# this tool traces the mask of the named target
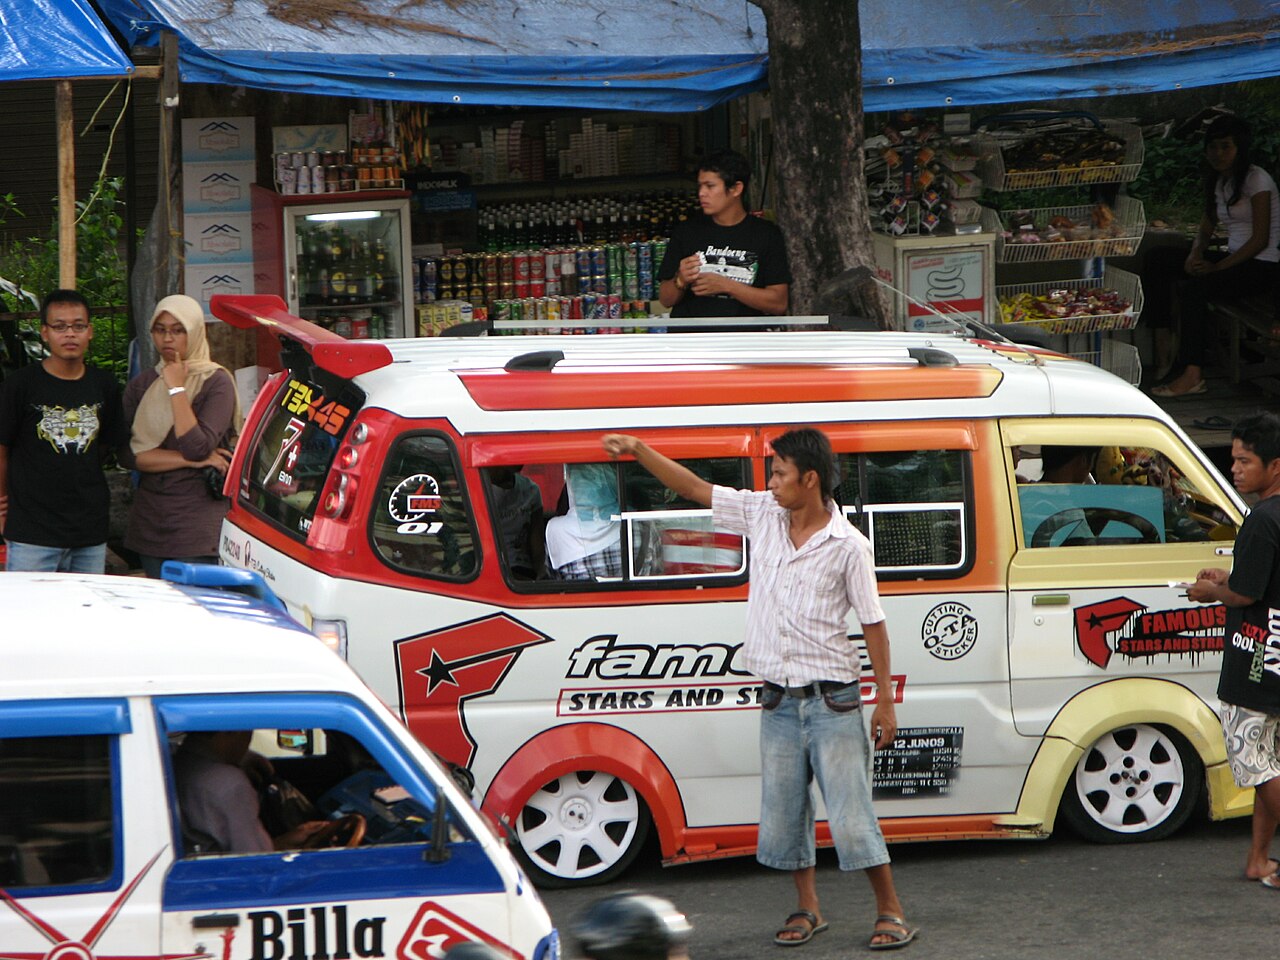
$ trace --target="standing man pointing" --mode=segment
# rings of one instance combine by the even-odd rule
[[[827,808],[831,832],[842,870],[865,870],[873,888],[878,916],[868,945],[873,949],[893,949],[910,944],[918,931],[907,926],[893,880],[888,853],[871,804],[871,750],[861,711],[859,650],[848,638],[847,615],[852,608],[861,622],[879,696],[870,724],[877,749],[891,745],[897,728],[891,683],[888,636],[878,596],[869,541],[846,520],[833,499],[837,467],[828,438],[815,429],[793,429],[772,442],[774,452],[767,492],[740,491],[710,483],[631,436],[610,433],[601,440],[610,457],[630,456],[679,496],[712,508],[715,526],[749,537],[751,545],[746,637],[742,650],[745,665],[763,679],[761,726],[762,802],[757,858],[763,865],[792,872],[799,904],[774,939],[781,946],[796,946],[826,930],[816,891],[814,817],[810,780],[816,780]]]

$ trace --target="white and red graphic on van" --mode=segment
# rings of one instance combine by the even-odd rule
[[[73,939],[60,931],[17,900],[5,890],[0,889],[0,899],[53,945],[49,950],[37,952],[16,951],[0,946],[0,960],[148,960],[134,953],[127,956],[102,955],[94,953],[94,947],[118,916],[131,895],[160,857],[158,852],[126,886],[119,895],[81,938]],[[191,954],[156,954],[156,960],[204,960],[210,954],[202,952]]]
[[[511,951],[510,947],[491,937],[482,930],[431,900],[422,904],[399,946],[396,955],[397,960],[434,960],[445,957],[447,951],[456,945],[470,941],[480,941],[496,948],[503,957],[520,957]]]
[[[1131,659],[1161,655],[1198,657],[1205,654],[1221,652],[1223,648],[1226,610],[1222,605],[1198,605],[1154,611],[1123,596],[1074,609],[1077,646],[1088,661],[1105,669],[1114,653]]]
[[[502,612],[399,641],[394,644],[400,695],[408,728],[420,739],[448,761],[470,767],[477,746],[466,725],[465,701],[496,692],[523,649],[553,639]]]

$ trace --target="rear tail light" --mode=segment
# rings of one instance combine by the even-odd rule
[[[325,519],[346,520],[350,515],[356,494],[360,469],[364,458],[360,449],[370,438],[371,432],[365,423],[357,423],[352,428],[347,440],[339,450],[322,493],[320,504],[320,515]]]
[[[346,623],[341,619],[313,619],[311,626],[311,632],[317,636],[328,648],[346,660],[348,647]]]

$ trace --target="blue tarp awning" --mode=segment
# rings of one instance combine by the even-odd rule
[[[161,28],[179,35],[182,77],[186,81],[250,86],[285,91],[446,103],[672,111],[699,110],[767,85],[767,46],[763,14],[747,0],[352,0],[344,13],[298,0],[99,0],[99,5],[132,42],[154,43]],[[868,111],[1154,92],[1280,74],[1280,8],[1274,0],[953,0],[944,7],[904,5],[900,0],[860,0],[865,106]]]
[[[131,62],[116,43],[87,0],[6,0],[0,3],[0,81],[83,78],[126,75],[134,71]]]

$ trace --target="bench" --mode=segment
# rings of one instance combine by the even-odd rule
[[[1227,336],[1224,364],[1232,383],[1254,382],[1271,392],[1280,393],[1280,338],[1277,334],[1277,320],[1274,296],[1265,294],[1237,301],[1210,304],[1209,308],[1220,329],[1225,329]],[[1253,353],[1258,359],[1246,359],[1245,351]]]

